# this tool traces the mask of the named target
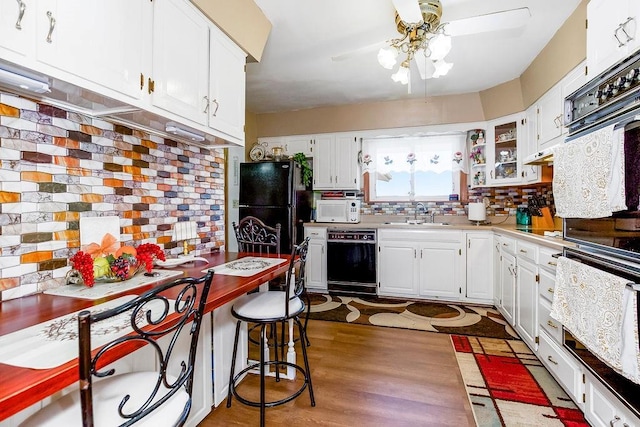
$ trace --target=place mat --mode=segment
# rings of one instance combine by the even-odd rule
[[[79,311],[47,321],[0,337],[0,363],[21,367],[35,369],[50,369],[63,364],[78,357],[78,329],[77,314],[84,310]],[[109,319],[92,325],[92,350],[97,348],[118,337],[129,333],[133,330],[130,325],[131,310]],[[135,295],[128,295],[85,309],[94,313],[104,311],[118,306],[136,297]],[[162,310],[165,306],[156,300],[147,304],[144,308]],[[143,326],[147,324],[143,312],[137,325]]]
[[[246,277],[252,276],[272,267],[288,261],[288,259],[263,257],[245,257],[240,259],[216,266],[202,271],[205,273],[212,269],[216,275],[228,275]]]
[[[83,299],[96,300],[114,294],[122,292],[163,280],[182,275],[183,271],[169,270],[158,270],[152,269],[153,277],[146,276],[141,273],[128,280],[115,282],[102,282],[96,281],[93,287],[87,287],[83,285],[65,285],[52,289],[44,291],[45,294]]]

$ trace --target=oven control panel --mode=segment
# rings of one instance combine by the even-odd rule
[[[334,229],[329,229],[327,232],[327,241],[338,242],[365,242],[376,243],[376,230],[367,230],[355,229],[351,230],[347,229],[342,230]]]
[[[625,109],[640,102],[638,94],[640,90],[640,51],[634,55],[617,64],[606,72],[592,80],[577,91],[567,97],[565,101],[565,125],[569,126],[570,134],[574,132],[597,122],[614,111]]]

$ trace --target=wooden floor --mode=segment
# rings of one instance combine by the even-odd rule
[[[316,406],[311,408],[308,391],[285,405],[266,409],[266,423],[271,426],[282,425],[300,426],[315,425],[340,426],[476,426],[448,335],[400,329],[310,320],[307,332],[312,344],[308,348]],[[223,403],[203,421],[199,426],[259,425],[259,410],[234,400],[230,409]],[[257,394],[258,382],[252,378],[244,380],[239,390],[249,398]]]

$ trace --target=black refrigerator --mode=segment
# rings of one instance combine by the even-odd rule
[[[303,222],[309,222],[311,217],[312,193],[311,188],[304,185],[301,176],[301,167],[293,161],[265,161],[267,162],[240,163],[239,219],[249,216],[257,217],[269,226],[275,227],[277,223],[281,223],[281,253],[291,253],[293,242],[297,244],[303,240],[304,234]]]

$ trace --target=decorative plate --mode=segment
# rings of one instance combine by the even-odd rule
[[[256,143],[251,149],[249,153],[249,155],[252,161],[259,161],[264,160],[265,156],[265,150],[263,146],[259,144]]]

